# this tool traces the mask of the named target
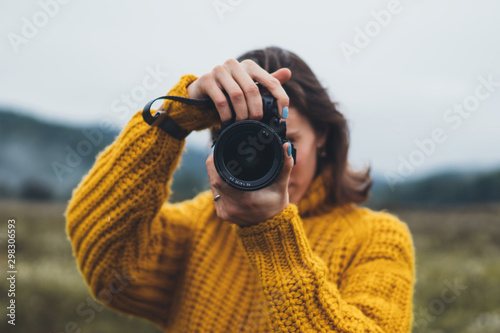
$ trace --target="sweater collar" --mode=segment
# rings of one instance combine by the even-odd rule
[[[327,182],[324,178],[322,172],[311,181],[311,183],[303,196],[297,204],[300,216],[305,217],[317,215],[330,210],[334,207],[327,202]],[[347,213],[354,207],[354,203],[347,203],[342,205],[335,205],[335,211]],[[333,172],[333,168],[328,165],[329,171],[327,172]]]
[[[303,217],[316,214],[323,209],[326,205],[326,183],[321,173],[312,180],[309,186],[304,194],[297,204],[298,209],[299,213]]]

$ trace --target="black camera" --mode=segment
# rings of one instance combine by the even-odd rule
[[[286,138],[286,122],[281,122],[276,99],[270,94],[262,93],[263,89],[257,84],[261,93],[263,108],[263,116],[259,121],[247,120],[235,122],[236,114],[227,92],[223,91],[232,113],[232,119],[222,124],[220,133],[211,145],[214,149],[214,162],[217,172],[224,181],[235,188],[249,191],[261,189],[271,184],[281,172],[284,160],[283,144],[290,141]],[[194,99],[179,96],[165,95],[148,102],[143,109],[142,114],[144,121],[150,126],[157,126],[175,138],[183,140],[190,132],[180,127],[167,114],[164,110],[157,111],[153,117],[150,110],[154,102],[161,99],[168,99],[191,105],[213,108],[214,104],[210,98]],[[296,150],[290,142],[294,165],[296,162]]]
[[[220,134],[213,140],[212,147],[214,147],[213,155],[215,167],[221,178],[227,183],[237,189],[249,191],[261,189],[271,184],[281,172],[285,156],[282,145],[289,141],[286,137],[286,122],[280,121],[280,117],[276,99],[271,95],[261,93],[263,108],[263,116],[259,121],[253,120],[246,120],[235,122],[235,112],[229,97],[225,91],[223,91],[226,97],[233,116],[231,120],[222,124]],[[296,150],[290,141],[294,165],[296,158]]]

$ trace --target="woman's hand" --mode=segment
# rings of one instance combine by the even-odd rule
[[[240,63],[234,59],[229,59],[224,64],[214,67],[212,71],[202,76],[188,86],[187,91],[190,98],[204,98],[208,96],[213,100],[222,122],[231,120],[231,112],[227,99],[221,90],[225,90],[228,94],[236,114],[236,121],[249,119],[254,120],[260,120],[263,114],[262,97],[256,82],[265,88],[276,98],[280,115],[284,115],[282,109],[289,106],[289,98],[281,85],[291,78],[291,71],[286,68],[282,68],[270,74],[252,60],[245,60]],[[244,191],[235,189],[221,179],[215,168],[212,153],[207,159],[206,163],[212,194],[221,196],[215,203],[216,213],[221,219],[235,223],[241,226],[250,226],[266,220],[281,212],[289,204],[288,185],[290,175],[293,165],[293,158],[287,154],[289,143],[285,143],[283,147],[285,151],[285,161],[280,174],[271,185],[256,191]]]
[[[264,221],[279,213],[287,207],[289,203],[288,185],[291,172],[294,164],[293,157],[288,155],[287,151],[291,143],[286,143],[282,146],[285,151],[285,157],[283,167],[277,178],[268,186],[259,190],[253,191],[246,191],[235,189],[224,181],[219,175],[215,167],[213,159],[213,152],[209,155],[206,162],[207,170],[210,181],[210,185],[213,196],[220,195],[220,198],[214,203],[217,215],[222,219],[236,224],[242,227],[254,225]]]
[[[281,117],[283,108],[289,106],[289,98],[281,85],[290,79],[291,75],[291,71],[287,68],[282,68],[271,74],[266,71],[252,60],[244,60],[241,63],[234,59],[229,59],[222,65],[215,66],[212,71],[201,76],[187,87],[187,91],[190,98],[204,98],[208,96],[214,103],[223,123],[230,120],[232,115],[228,102],[222,90],[225,90],[228,94],[236,114],[236,122],[247,119],[256,120],[260,120],[263,114],[263,110],[261,95],[258,87],[255,82],[256,81],[270,92],[277,100],[278,107]]]

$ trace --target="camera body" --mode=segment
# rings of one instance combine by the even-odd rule
[[[223,91],[228,101],[233,116],[231,120],[222,124],[220,133],[213,143],[214,150],[213,154],[215,167],[221,178],[227,183],[236,189],[250,191],[261,189],[271,184],[281,172],[285,158],[282,145],[286,142],[290,142],[295,165],[296,151],[291,142],[286,137],[286,122],[280,121],[280,117],[276,99],[271,95],[261,93],[263,108],[263,117],[259,120],[246,120],[235,122],[235,113],[229,97],[225,91]]]

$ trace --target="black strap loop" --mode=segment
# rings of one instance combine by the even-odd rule
[[[160,122],[157,126],[175,138],[182,140],[190,133],[179,126],[179,125],[175,123],[173,119],[167,115],[165,111],[157,111],[154,116],[151,115],[150,108],[155,101],[162,99],[168,99],[186,104],[207,108],[215,107],[214,103],[210,98],[198,99],[182,97],[181,96],[165,95],[148,102],[144,108],[142,113],[144,121],[150,126],[158,120]],[[237,117],[229,96],[225,90],[222,90],[228,102],[233,117],[226,123],[233,123]],[[262,92],[262,86],[257,82],[256,84]]]
[[[185,104],[198,106],[203,107],[209,107],[214,106],[213,102],[210,98],[202,99],[194,99],[178,96],[165,95],[157,98],[147,103],[143,110],[142,115],[145,122],[151,127],[157,120],[161,118],[160,122],[157,126],[169,134],[173,137],[181,140],[185,138],[189,133],[189,131],[185,130],[178,125],[172,118],[167,115],[165,111],[157,111],[154,116],[152,116],[150,110],[153,103],[158,100],[163,99],[168,99],[184,103]]]
[[[142,115],[145,122],[151,127],[158,119],[159,122],[157,126],[176,139],[183,140],[190,132],[182,128],[170,117],[166,113],[166,111],[157,111],[154,116],[151,116],[150,110],[153,103],[158,100],[163,99],[168,99],[190,105],[209,108],[215,106],[214,102],[209,98],[201,99],[196,99],[170,95],[166,95],[154,99],[146,104],[143,110]],[[232,105],[230,97],[225,90],[222,90],[228,102],[232,115],[232,119],[226,123],[231,125],[235,120],[236,114]],[[290,142],[292,149],[292,154],[295,166],[296,160],[296,150],[292,143]],[[284,132],[286,133],[286,123],[284,123],[285,128]],[[261,87],[257,82],[257,86],[261,89]],[[289,142],[286,138],[285,140]]]

